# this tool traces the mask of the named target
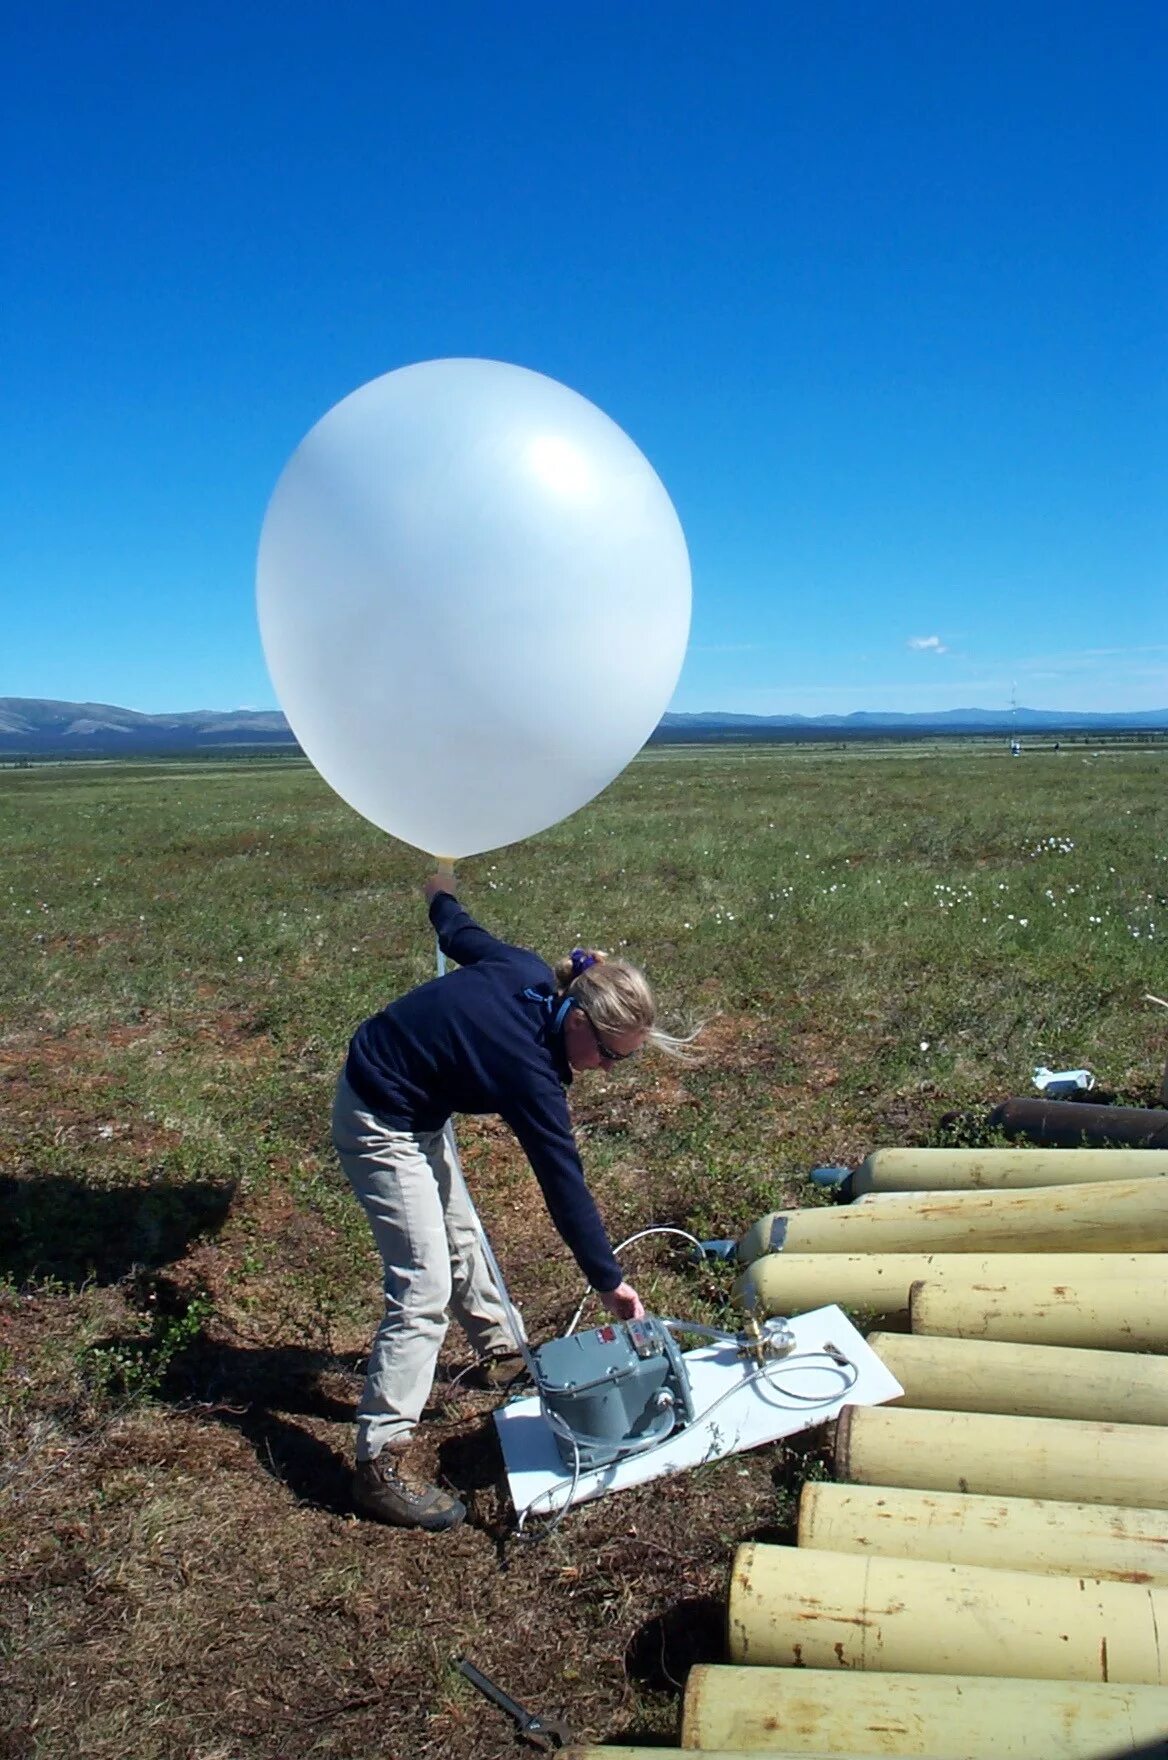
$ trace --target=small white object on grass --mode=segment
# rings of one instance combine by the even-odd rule
[[[1086,1068],[1052,1071],[1045,1066],[1038,1066],[1034,1071],[1033,1081],[1036,1088],[1046,1096],[1054,1098],[1063,1095],[1089,1091],[1095,1086],[1095,1076]]]

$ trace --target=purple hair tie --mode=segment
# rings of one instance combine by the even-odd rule
[[[570,957],[571,961],[573,981],[589,968],[597,963],[595,955],[581,948],[572,949]]]

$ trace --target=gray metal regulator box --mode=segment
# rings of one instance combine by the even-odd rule
[[[554,1424],[553,1429],[561,1456],[569,1467],[594,1468],[664,1440],[674,1429],[694,1419],[692,1396],[682,1353],[667,1328],[650,1315],[642,1320],[611,1324],[547,1342],[534,1355],[544,1405],[570,1430],[574,1443]]]

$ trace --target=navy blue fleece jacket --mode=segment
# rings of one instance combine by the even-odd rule
[[[437,893],[429,913],[443,951],[459,968],[404,995],[360,1026],[350,1042],[345,1074],[357,1096],[392,1128],[413,1131],[440,1130],[452,1113],[498,1114],[515,1133],[533,1168],[555,1226],[593,1287],[605,1293],[619,1286],[623,1277],[584,1177],[569,1116],[565,1090],[572,1079],[560,1030],[554,1026],[555,974],[534,952],[500,941],[476,923],[452,895]]]

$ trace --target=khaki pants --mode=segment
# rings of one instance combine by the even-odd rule
[[[337,1089],[332,1122],[333,1141],[344,1171],[369,1220],[384,1268],[385,1313],[374,1339],[357,1417],[357,1458],[362,1461],[376,1456],[387,1443],[403,1441],[419,1420],[433,1382],[439,1351],[447,1331],[449,1309],[480,1356],[515,1349],[503,1309],[487,1270],[464,1183],[444,1131],[414,1133],[392,1128],[362,1104],[342,1073]]]

